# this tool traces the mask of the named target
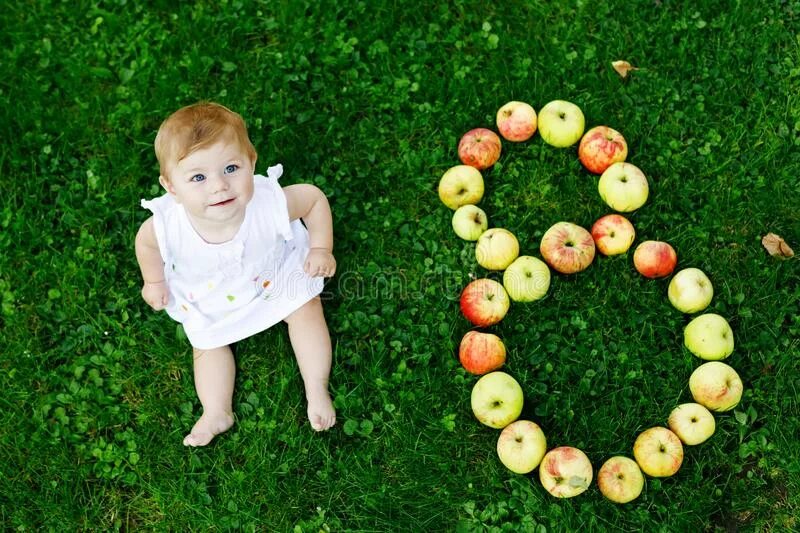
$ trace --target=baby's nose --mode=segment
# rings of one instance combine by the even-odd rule
[[[227,180],[224,175],[219,174],[212,177],[211,182],[213,192],[223,191],[228,189],[229,185]]]

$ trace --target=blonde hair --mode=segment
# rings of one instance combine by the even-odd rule
[[[201,102],[181,108],[170,116],[161,125],[155,138],[155,150],[161,174],[165,179],[169,179],[168,169],[193,152],[211,145],[222,138],[231,139],[255,164],[257,153],[248,136],[244,121],[240,115],[219,104],[211,102]]]

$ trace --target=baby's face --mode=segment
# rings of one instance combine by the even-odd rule
[[[221,139],[210,146],[192,152],[172,167],[169,179],[161,177],[161,183],[167,191],[174,195],[176,201],[183,205],[189,215],[195,220],[223,225],[227,222],[236,223],[241,221],[246,207],[253,195],[253,179],[254,163],[236,143]]]

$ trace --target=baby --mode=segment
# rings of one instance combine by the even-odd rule
[[[144,281],[141,297],[155,310],[165,309],[171,318],[181,323],[193,348],[195,389],[204,411],[182,443],[188,446],[203,446],[233,425],[232,399],[236,365],[229,345],[264,330],[282,320],[288,324],[288,333],[304,383],[309,421],[314,431],[328,430],[335,422],[335,411],[327,388],[331,364],[331,343],[319,296],[325,279],[335,274],[331,210],[325,195],[314,185],[298,184],[282,188],[277,182],[282,173],[281,164],[268,168],[267,177],[253,174],[257,157],[241,116],[215,103],[200,103],[179,109],[162,123],[154,144],[160,168],[159,181],[167,194],[141,204],[154,214],[141,225],[135,240],[135,251]]]

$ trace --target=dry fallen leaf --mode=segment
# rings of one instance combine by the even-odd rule
[[[773,233],[769,233],[762,238],[762,244],[771,256],[775,256],[785,258],[793,257],[794,253],[787,243],[779,236]]]
[[[638,70],[638,68],[632,66],[629,62],[622,60],[618,60],[611,63],[614,69],[622,78],[626,78],[629,72],[633,70]]]

